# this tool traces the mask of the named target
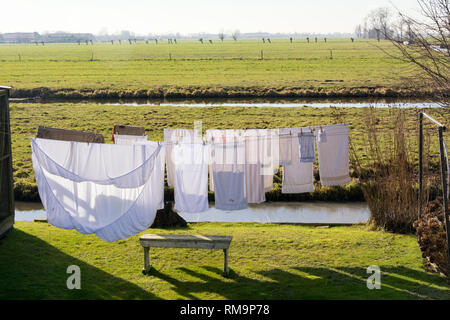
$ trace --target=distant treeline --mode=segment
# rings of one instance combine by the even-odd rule
[[[102,34],[94,36],[92,33],[76,33],[60,32],[40,34],[37,32],[28,32],[0,33],[0,43],[34,43],[38,44],[43,43],[75,43],[99,41],[99,42],[120,41],[155,41],[167,39],[194,40],[200,39],[205,40],[218,39],[223,40],[228,38],[236,41],[238,39],[256,39],[267,38],[279,39],[320,38],[347,38],[355,36],[349,33],[332,33],[328,34],[310,33],[269,33],[265,32],[249,33],[241,33],[238,29],[229,34],[222,32],[216,34],[210,33],[200,33],[187,35],[175,34],[166,34],[162,35],[158,34],[138,35],[129,31],[123,31],[118,34]]]

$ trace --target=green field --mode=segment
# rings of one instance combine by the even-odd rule
[[[224,253],[218,250],[170,249],[151,249],[151,260],[156,269],[146,276],[142,275],[143,251],[136,236],[112,243],[105,242],[93,235],[83,235],[73,230],[59,229],[45,223],[17,222],[5,239],[0,240],[0,299],[450,299],[450,290],[445,278],[425,271],[421,254],[415,236],[373,231],[364,225],[317,228],[312,226],[241,223],[197,223],[182,229],[148,230],[142,232],[161,233],[232,235],[233,239],[230,250],[230,278],[220,276]],[[22,45],[0,45],[0,84],[14,86],[13,97],[101,98],[281,97],[306,96],[411,96],[423,89],[408,79],[418,73],[411,66],[386,55],[377,46],[394,54],[394,47],[388,42],[336,39],[307,44],[305,40],[274,40],[271,45],[257,40],[227,41],[201,44],[197,41],[179,41],[178,45],[163,43],[118,43]],[[163,140],[163,128],[192,128],[195,121],[202,121],[203,130],[212,129],[276,128],[323,125],[344,122],[350,125],[350,138],[366,169],[370,168],[366,153],[368,145],[366,140],[368,108],[298,108],[136,106],[73,103],[53,101],[46,103],[11,101],[10,106],[15,199],[38,201],[38,194],[31,161],[30,137],[35,137],[38,125],[101,133],[110,144],[113,124],[144,126],[150,140]],[[268,201],[296,201],[313,200],[344,201],[363,200],[361,188],[351,166],[352,183],[338,187],[321,187],[315,162],[316,187],[315,192],[297,195],[281,194],[281,176],[274,177],[274,189],[267,194]],[[407,139],[412,149],[417,150],[417,116],[420,109],[407,109]],[[381,132],[397,126],[393,109],[375,109],[376,120]],[[82,290],[68,290],[66,286],[68,265],[80,265],[82,276]],[[377,264],[382,270],[382,290],[368,290],[366,267]],[[450,125],[450,108],[425,111],[446,125]],[[434,132],[430,142],[433,166],[437,161],[437,141]],[[170,196],[173,190],[166,188],[166,200]],[[416,151],[410,161],[418,161]],[[432,132],[426,128],[426,136]]]
[[[322,125],[336,123],[335,114],[341,114],[344,121],[350,124],[351,138],[360,154],[364,156],[366,143],[364,139],[366,132],[365,116],[367,108],[324,108],[302,107],[297,108],[217,107],[177,107],[120,106],[93,104],[85,105],[70,103],[51,103],[47,104],[27,103],[11,103],[11,116],[13,163],[16,199],[37,201],[37,191],[31,161],[31,150],[29,138],[36,136],[38,125],[101,133],[110,144],[113,124],[140,126],[145,127],[150,140],[163,140],[163,128],[192,128],[194,121],[202,121],[203,129],[252,128],[275,128]],[[331,200],[335,201],[364,200],[357,180],[344,187],[321,187],[318,181],[315,192],[310,194],[290,195],[281,194],[281,179],[276,175],[274,189],[268,196],[268,200]],[[417,143],[417,110],[408,109],[408,127],[411,143]],[[386,128],[394,126],[391,109],[377,109],[376,111],[380,124]],[[426,111],[449,126],[449,109],[434,109]],[[435,160],[438,152],[437,139],[432,139]],[[450,140],[446,137],[448,145],[450,145]],[[317,178],[317,162],[316,165],[316,180]]]
[[[424,271],[420,252],[414,235],[399,235],[375,231],[368,231],[365,226],[337,227],[326,229],[306,226],[240,223],[210,223],[192,224],[187,229],[147,230],[152,233],[209,234],[232,235],[233,239],[230,248],[230,262],[231,273],[229,278],[222,278],[223,254],[221,250],[176,249],[156,248],[150,250],[151,262],[155,268],[148,276],[142,275],[143,251],[138,240],[138,235],[112,243],[105,242],[93,235],[84,235],[72,230],[58,229],[47,224],[31,222],[18,222],[6,239],[1,240],[0,261],[0,289],[0,299],[284,299],[450,299],[450,290],[444,278]],[[376,265],[382,269],[381,290],[368,290],[366,286],[366,267]],[[67,269],[68,265],[78,265],[81,270],[81,290],[70,290],[66,289]]]
[[[415,74],[412,66],[388,56],[380,48],[392,53],[397,52],[389,41],[355,40],[354,44],[348,39],[330,39],[326,42],[310,43],[300,39],[291,44],[288,40],[274,39],[272,44],[263,44],[261,40],[216,41],[212,44],[195,41],[180,41],[176,44],[139,42],[135,44],[97,43],[90,45],[67,44],[25,45],[0,45],[0,84],[14,86],[13,96],[19,96],[96,97],[140,97],[251,96],[300,96],[333,94],[338,95],[391,95],[403,91],[417,91],[407,79]],[[34,88],[48,88],[45,93]],[[261,49],[264,55],[261,61]]]

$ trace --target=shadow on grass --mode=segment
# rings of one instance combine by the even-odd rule
[[[12,229],[4,239],[0,241],[0,299],[158,299],[158,297],[127,281],[114,276],[80,260],[68,255],[38,238],[22,231],[17,229]],[[66,282],[70,274],[65,273],[69,265],[76,265],[80,267],[81,273],[81,290],[67,290]]]
[[[439,276],[420,271],[402,267],[390,268],[382,268],[382,290],[369,290],[366,285],[367,274],[365,268],[292,268],[288,271],[279,269],[255,272],[255,278],[250,278],[233,271],[228,278],[219,277],[222,270],[214,267],[204,266],[197,271],[182,267],[177,269],[198,280],[181,281],[155,270],[150,274],[172,284],[174,292],[187,299],[197,299],[197,294],[201,292],[202,296],[208,293],[220,296],[226,299],[262,299],[285,300],[312,299],[450,299],[450,293],[444,279]]]
[[[424,270],[418,270],[400,266],[392,267],[380,266],[381,274],[381,290],[368,290],[366,286],[367,279],[372,273],[368,274],[366,267],[348,267],[326,268],[304,268],[298,267],[294,269],[311,275],[320,279],[321,285],[331,288],[339,287],[341,291],[353,299],[378,299],[377,295],[381,293],[386,294],[383,298],[392,299],[450,299],[450,287],[445,278],[437,274],[428,273]],[[352,292],[351,287],[355,287],[362,284],[366,290]]]
[[[365,267],[287,267],[283,269],[278,268],[263,270],[264,266],[260,266],[257,270],[241,270],[235,265],[227,278],[221,276],[222,268],[208,266],[187,268],[179,267],[168,274],[152,269],[149,275],[169,284],[171,289],[178,297],[186,299],[210,298],[239,299],[412,299],[450,299],[450,291],[445,279],[437,275],[405,267],[381,267],[381,290],[368,290],[366,284],[367,275]],[[13,229],[0,243],[0,299],[159,299],[158,296],[130,282],[110,274],[81,260],[74,258],[42,240],[18,229]],[[66,286],[67,275],[66,270],[69,265],[78,265],[81,270],[81,290],[68,290]]]

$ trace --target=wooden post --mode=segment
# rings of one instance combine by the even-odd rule
[[[3,237],[9,229],[13,228],[15,211],[14,196],[13,183],[12,160],[11,137],[9,107],[9,99],[10,87],[0,87],[0,153],[0,197],[4,197],[5,199],[1,201],[0,214],[0,237]]]
[[[263,60],[263,50],[261,50],[260,55],[260,59]]]
[[[440,126],[438,130],[439,130],[439,139],[440,151],[441,173],[442,185],[443,191],[444,213],[446,229],[447,243],[447,256],[450,264],[450,225],[448,208],[447,179],[447,168],[446,164],[444,147],[443,132],[446,127]]]
[[[149,247],[144,247],[144,267],[142,271],[143,274],[147,274],[151,267],[149,260]]]
[[[228,249],[223,249],[224,255],[224,269],[223,274],[224,276],[228,276],[229,275],[228,258]]]

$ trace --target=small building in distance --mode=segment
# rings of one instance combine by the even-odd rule
[[[0,34],[0,43],[16,44],[19,43],[34,43],[38,42],[53,43],[73,43],[89,41],[95,41],[94,35],[90,33],[76,33],[58,32],[42,34],[42,35],[36,32],[15,32],[13,33],[6,33]]]
[[[13,33],[6,33],[0,34],[0,42],[3,43],[32,43],[38,41],[42,41],[40,40],[41,36],[36,32],[15,32]]]

